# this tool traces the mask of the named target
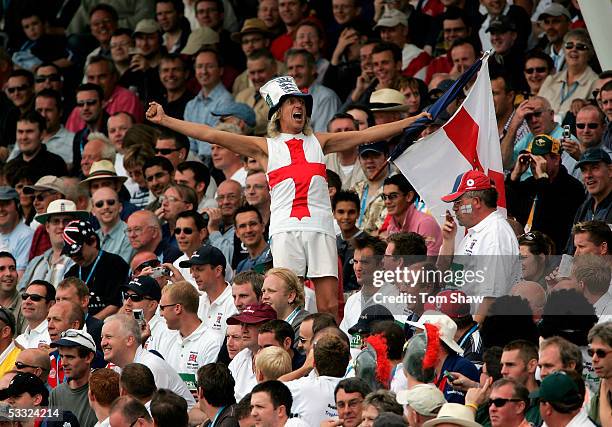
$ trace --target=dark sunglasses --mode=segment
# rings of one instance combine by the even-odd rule
[[[385,193],[381,194],[381,198],[383,201],[390,200],[392,201],[393,200],[397,199],[402,194],[398,193],[383,194]]]
[[[126,292],[122,292],[123,299],[124,301],[128,300],[128,299],[135,303],[140,302],[144,300],[152,300],[151,298],[136,294],[130,294]]]
[[[191,235],[192,234],[194,230],[192,228],[188,227],[180,228],[181,227],[176,227],[174,230],[174,234],[177,235],[178,235],[182,232],[187,235]]]
[[[43,83],[48,80],[48,81],[53,82],[58,82],[61,80],[61,76],[57,74],[52,74],[50,75],[40,75],[35,77],[35,82],[38,83]]]
[[[504,406],[509,402],[519,402],[523,400],[519,399],[511,399],[498,398],[494,399],[489,399],[487,405],[489,408],[492,404],[499,408]]]
[[[533,74],[534,72],[539,73],[543,73],[547,71],[547,67],[529,67],[531,68],[527,68],[524,70],[526,74]]]
[[[20,85],[22,86],[9,87],[6,89],[9,94],[12,94],[19,91],[20,92],[27,90],[30,87],[27,85]]]
[[[612,351],[606,351],[602,349],[599,349],[595,350],[591,348],[588,348],[587,351],[588,355],[592,358],[595,354],[600,359],[606,358],[608,354],[612,352]]]
[[[55,191],[45,191],[34,196],[35,200],[38,201],[44,201],[47,196],[54,195],[58,193]]]
[[[36,294],[30,294],[25,292],[21,294],[21,298],[24,302],[25,301],[29,298],[33,301],[35,302],[39,302],[43,300],[44,300],[48,299],[44,296]]]
[[[599,123],[576,123],[576,127],[579,129],[583,129],[586,127],[593,130],[593,129],[597,129],[600,125]]]
[[[155,148],[155,150],[156,154],[169,155],[172,153],[180,150],[180,148]]]
[[[564,46],[566,50],[571,50],[575,48],[580,51],[585,51],[589,50],[589,46],[583,43],[566,42]]]
[[[110,200],[100,200],[94,203],[94,206],[97,208],[101,208],[103,207],[105,203],[110,207],[114,206],[115,205],[117,201],[113,199],[108,199]]]
[[[97,104],[98,102],[98,100],[90,99],[89,100],[85,100],[77,101],[77,106],[80,107],[89,106],[93,106]]]
[[[14,365],[18,370],[20,370],[25,368],[29,368],[36,369],[41,367],[26,364],[22,362],[18,361],[16,361]]]

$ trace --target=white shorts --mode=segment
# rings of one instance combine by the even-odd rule
[[[283,232],[275,234],[271,237],[270,245],[272,254],[274,267],[282,267],[290,269],[295,272],[298,276],[309,278],[330,277],[338,277],[338,258],[336,242],[336,238],[320,232],[306,231],[295,231],[293,232]]]

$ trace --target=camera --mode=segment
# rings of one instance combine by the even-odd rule
[[[171,274],[170,270],[168,268],[164,267],[154,267],[151,276],[152,278],[156,278],[164,276],[170,276]]]
[[[563,138],[566,139],[570,139],[571,137],[571,130],[569,125],[565,125],[563,128]]]

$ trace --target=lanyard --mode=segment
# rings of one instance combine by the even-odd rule
[[[291,313],[290,314],[285,321],[290,324],[295,318],[299,312],[300,310],[299,306],[298,308],[294,309],[295,310]]]
[[[364,217],[367,206],[367,200],[368,196],[369,186],[368,184],[365,184],[361,202],[358,226],[360,229],[362,226]]]
[[[578,81],[574,82],[569,90],[567,90],[567,85],[565,81],[563,83],[562,81],[561,100],[561,104],[562,104],[569,98],[570,98],[577,89],[579,85]]]
[[[211,424],[210,423],[210,427],[214,427],[215,423],[216,423],[217,419],[220,415],[224,409],[225,407],[226,406],[221,406],[223,407],[220,407],[213,420]]]
[[[93,274],[95,270],[103,252],[104,251],[100,250],[91,270],[88,275],[86,281],[85,279],[85,284],[87,285]],[[82,269],[80,265],[79,267],[79,279],[83,280],[82,277]]]
[[[460,347],[463,347],[463,345],[468,338],[477,330],[478,326],[478,324],[477,324],[473,326],[461,340],[461,341],[459,344]]]

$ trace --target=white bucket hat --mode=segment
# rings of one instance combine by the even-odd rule
[[[464,352],[462,348],[453,340],[457,330],[457,325],[450,317],[440,312],[431,310],[424,312],[417,322],[406,322],[410,325],[420,329],[424,329],[424,324],[429,323],[438,326],[440,338],[445,344],[458,354],[462,356]]]
[[[441,408],[436,418],[425,422],[422,427],[431,427],[443,424],[450,424],[465,427],[482,427],[481,424],[474,421],[474,414],[470,408],[461,404],[455,403],[446,403]]]
[[[269,120],[283,102],[285,98],[292,96],[303,98],[306,104],[308,117],[311,115],[313,102],[311,94],[300,91],[296,84],[292,76],[282,76],[271,80],[261,87],[259,91],[261,95],[270,108],[268,115]]]
[[[74,217],[74,219],[81,219],[88,220],[90,215],[88,211],[77,210],[75,203],[70,200],[62,199],[58,199],[49,203],[46,212],[36,215],[34,219],[38,222],[42,224],[46,223],[50,216],[55,214],[59,214],[68,215]]]

